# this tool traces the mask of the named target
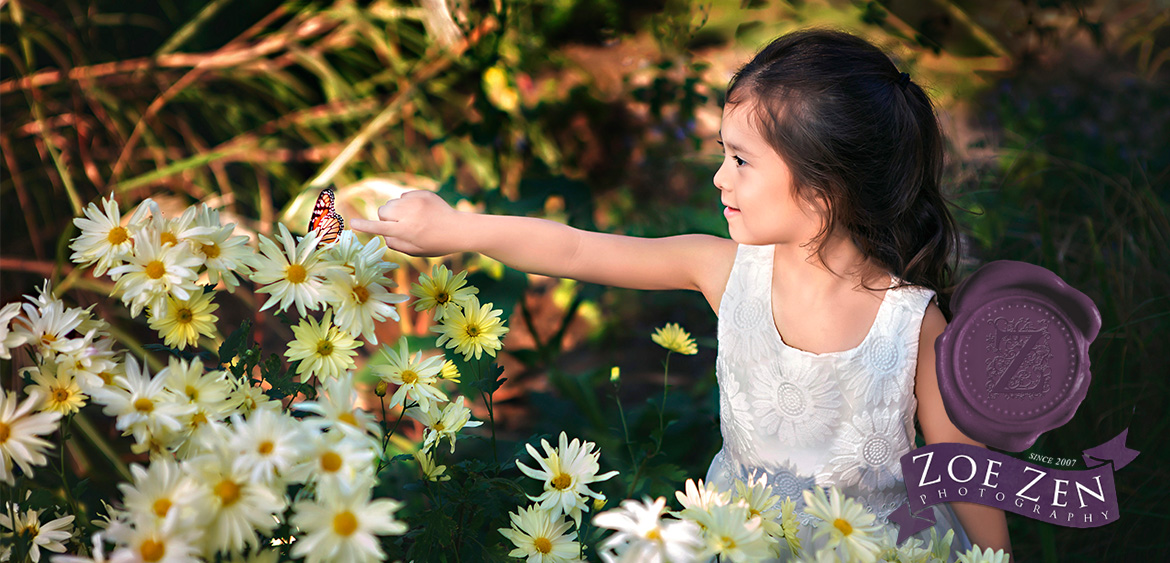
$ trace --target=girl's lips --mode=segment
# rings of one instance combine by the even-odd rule
[[[740,210],[736,208],[730,207],[725,207],[724,212],[725,217],[729,218],[735,215],[740,214]]]

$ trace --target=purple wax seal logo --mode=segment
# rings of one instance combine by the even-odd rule
[[[982,267],[959,286],[952,299],[954,318],[936,342],[937,371],[943,403],[953,423],[969,437],[1005,451],[1022,451],[1030,447],[1041,434],[1069,422],[1086,396],[1090,380],[1088,347],[1101,328],[1101,316],[1091,300],[1045,268],[1021,262],[995,261]]]

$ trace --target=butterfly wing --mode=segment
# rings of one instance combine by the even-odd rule
[[[317,198],[309,224],[309,231],[318,231],[322,232],[320,244],[326,244],[334,242],[339,238],[344,226],[344,221],[342,217],[335,209],[336,194],[332,188],[325,188]]]

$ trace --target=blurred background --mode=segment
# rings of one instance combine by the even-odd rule
[[[586,229],[653,237],[695,232],[728,235],[711,179],[722,154],[715,142],[725,85],[735,70],[777,34],[813,25],[849,30],[879,45],[934,96],[950,141],[947,187],[964,232],[963,273],[994,259],[1024,260],[1050,269],[1097,302],[1105,322],[1092,348],[1093,384],[1073,422],[1041,438],[1030,451],[1069,459],[1129,428],[1128,445],[1143,453],[1116,475],[1122,521],[1099,528],[1063,528],[1008,514],[1013,544],[1019,561],[1108,561],[1160,552],[1170,548],[1167,455],[1170,304],[1170,1],[1112,2],[1101,0],[644,0],[427,0],[407,1],[151,0],[0,0],[0,302],[17,301],[48,279],[71,300],[115,322],[125,347],[140,353],[151,332],[105,298],[112,284],[70,266],[68,245],[84,205],[114,193],[124,213],[147,196],[173,212],[199,201],[217,208],[244,233],[272,233],[278,221],[301,233],[320,187],[336,186],[342,215],[373,217],[376,206],[405,189],[432,189],[464,209],[545,217]],[[616,290],[521,274],[475,255],[444,258],[452,268],[468,269],[484,296],[510,315],[503,363],[508,380],[495,396],[500,437],[517,442],[564,430],[602,445],[604,467],[627,471],[615,399],[624,403],[632,434],[656,428],[663,353],[648,338],[655,327],[678,321],[700,341],[699,355],[672,357],[663,461],[644,468],[648,494],[665,494],[689,477],[700,478],[720,444],[714,367],[715,317],[699,294]],[[112,487],[105,457],[134,458],[98,433],[70,447],[76,470]],[[227,333],[245,317],[266,324],[247,288],[224,298],[219,330]],[[402,336],[429,342],[427,318],[401,306],[402,321],[381,327],[380,341]],[[438,261],[395,255],[400,293]],[[3,364],[4,387],[17,383],[18,359]],[[614,366],[621,368],[621,386],[609,383]]]

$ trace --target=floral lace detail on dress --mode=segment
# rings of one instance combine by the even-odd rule
[[[871,411],[863,410],[854,414],[851,421],[844,424],[833,449],[833,457],[830,463],[832,471],[824,480],[845,486],[860,485],[865,490],[879,490],[894,486],[902,480],[900,457],[911,449],[904,431],[901,419],[890,408]]]
[[[775,436],[778,443],[805,445],[817,443],[829,436],[838,423],[838,410],[842,403],[840,390],[833,380],[821,377],[811,368],[812,359],[798,358],[783,368],[774,362],[755,366],[749,370],[748,376],[754,399],[751,404],[758,419],[762,433]]]

